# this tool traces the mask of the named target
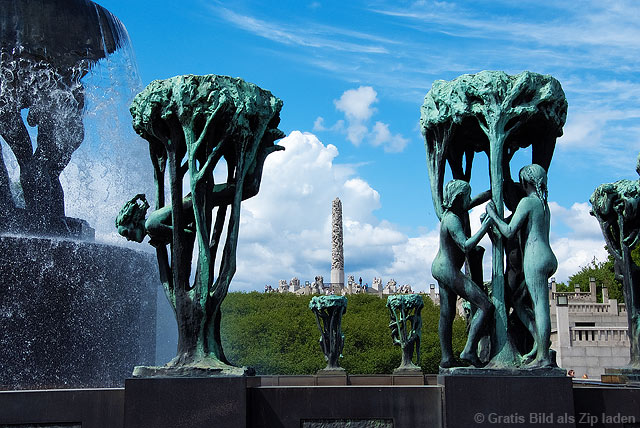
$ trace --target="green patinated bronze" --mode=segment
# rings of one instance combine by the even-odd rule
[[[327,296],[314,296],[309,303],[309,307],[315,315],[317,324],[321,334],[320,341],[320,346],[325,356],[327,364],[325,371],[335,371],[344,370],[339,367],[339,358],[342,357],[342,352],[344,345],[344,336],[341,330],[341,321],[347,307],[347,298],[343,296],[338,296],[331,295]]]
[[[640,370],[640,268],[632,261],[631,252],[640,242],[640,181],[621,180],[616,182],[603,184],[596,188],[590,199],[592,206],[592,214],[598,219],[607,245],[607,249],[614,258],[614,265],[617,278],[622,281],[629,326],[630,350],[630,367],[636,370]],[[640,155],[637,162],[636,171],[640,176]]]
[[[424,305],[422,297],[418,294],[412,294],[404,295],[400,294],[388,296],[386,307],[389,309],[390,317],[390,324],[391,334],[394,344],[400,346],[402,350],[402,358],[400,366],[394,372],[409,371],[419,371],[421,331],[422,327],[421,311]],[[415,351],[417,365],[413,361],[414,351]]]
[[[472,75],[463,75],[452,81],[436,81],[427,95],[421,110],[421,126],[424,137],[433,203],[436,213],[441,220],[445,212],[443,193],[445,168],[449,165],[454,179],[470,182],[474,153],[483,152],[488,156],[491,188],[475,197],[470,206],[481,203],[490,198],[494,204],[496,217],[502,219],[505,205],[513,213],[526,192],[511,179],[510,162],[517,149],[532,146],[532,162],[547,170],[551,161],[557,137],[561,136],[566,117],[567,103],[560,83],[551,76],[528,72],[512,76],[496,71],[485,71]],[[508,333],[508,293],[512,294],[522,321],[533,332],[532,310],[524,308],[521,297],[525,292],[524,275],[522,264],[524,248],[513,239],[494,238],[492,259],[491,300],[495,308],[490,367],[514,368],[522,365],[522,360]],[[482,289],[482,250],[467,252],[466,261],[473,282]],[[468,214],[463,213],[460,223],[465,236],[470,236]],[[505,285],[505,268],[504,263],[505,247],[508,251],[507,281]]]
[[[522,168],[519,174],[521,186],[527,195],[520,200],[508,224],[498,215],[494,203],[490,202],[487,207],[487,214],[495,223],[500,233],[507,239],[517,238],[522,246],[522,265],[524,273],[524,284],[533,304],[533,316],[527,315],[522,320],[530,330],[534,338],[534,345],[532,351],[523,357],[523,362],[528,363],[530,367],[554,367],[555,363],[552,359],[549,352],[551,327],[549,310],[548,279],[557,268],[557,260],[549,244],[550,220],[550,212],[547,202],[547,173],[540,165],[532,164]],[[516,312],[523,310],[517,303],[514,307]]]
[[[463,219],[468,218],[468,210],[471,203],[471,189],[468,183],[462,180],[451,180],[444,189],[443,206],[445,210],[441,217],[441,223],[439,237],[439,250],[432,264],[432,275],[439,282],[440,296],[440,310],[439,333],[441,348],[441,358],[440,367],[449,368],[455,365],[452,347],[452,326],[456,311],[457,295],[462,297],[473,304],[475,309],[470,316],[468,340],[460,357],[478,367],[483,365],[477,354],[477,350],[483,328],[490,320],[493,313],[493,305],[481,287],[460,271],[465,261],[465,255],[472,251],[487,231],[490,225],[489,218],[485,218],[480,229],[473,237],[469,237],[463,225]]]
[[[156,207],[144,224],[144,233],[140,221],[127,225],[126,218],[118,224],[118,231],[130,240],[139,240],[140,234],[146,234],[156,249],[161,279],[168,299],[175,311],[178,327],[178,355],[166,365],[179,375],[191,373],[218,374],[244,374],[246,369],[233,367],[224,355],[220,335],[220,308],[236,269],[236,255],[241,201],[258,194],[264,161],[269,154],[283,148],[273,143],[285,135],[277,128],[282,102],[271,93],[241,79],[214,75],[199,76],[186,75],[164,80],[154,81],[135,97],[130,109],[135,131],[148,141],[156,185]],[[214,177],[214,168],[223,158],[226,165],[226,180],[217,183]],[[127,203],[122,211],[139,211],[145,207],[139,196]],[[157,374],[158,368],[137,368],[133,375]],[[197,248],[195,280],[190,282],[192,255]],[[165,205],[165,174],[169,177],[169,204]],[[184,196],[184,184],[191,190]],[[159,370],[163,375],[171,370]],[[131,213],[136,219],[140,214]]]

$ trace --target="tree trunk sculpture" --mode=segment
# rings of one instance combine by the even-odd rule
[[[596,188],[590,199],[592,206],[592,213],[599,221],[609,253],[613,256],[616,276],[623,284],[623,289],[628,318],[630,345],[630,367],[640,371],[640,268],[632,261],[631,252],[640,242],[640,181],[621,180],[614,183],[602,184]],[[640,156],[639,156],[636,170],[640,176]]]
[[[344,336],[341,330],[341,323],[342,317],[346,311],[347,303],[347,298],[343,296],[314,296],[309,303],[309,308],[314,312],[317,324],[321,334],[320,341],[320,345],[326,359],[327,365],[324,371],[345,371],[339,365],[339,358],[341,357],[344,344]]]
[[[422,325],[421,312],[424,305],[422,298],[419,294],[413,294],[405,295],[399,294],[388,297],[386,306],[389,310],[391,335],[395,345],[399,345],[402,350],[402,358],[400,366],[394,372],[409,371],[420,371],[420,346]],[[414,350],[416,355],[416,363],[413,362]]]
[[[209,374],[244,374],[246,370],[232,367],[223,351],[220,334],[221,307],[236,269],[236,255],[241,201],[258,193],[264,160],[270,153],[283,148],[273,143],[285,135],[277,129],[282,102],[267,91],[240,79],[214,75],[199,76],[187,75],[150,83],[133,101],[131,111],[135,131],[148,141],[156,181],[156,209],[146,221],[144,233],[150,236],[150,243],[156,247],[161,279],[168,299],[174,309],[178,325],[178,355],[166,366],[177,369],[202,370]],[[226,181],[217,183],[213,168],[223,159],[226,164]],[[197,247],[195,280],[190,284],[192,255]],[[130,239],[137,234],[127,231],[127,222],[121,220],[119,231]],[[165,206],[165,173],[169,178],[170,205]],[[137,375],[153,374],[153,370],[137,369]],[[185,184],[190,192],[184,196]]]

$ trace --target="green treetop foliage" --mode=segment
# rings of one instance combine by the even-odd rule
[[[597,289],[597,297],[598,301],[602,301],[602,287],[607,286],[609,293],[609,298],[618,300],[618,302],[624,302],[623,288],[622,284],[615,276],[613,257],[609,254],[607,260],[601,262],[594,258],[591,262],[586,265],[581,267],[576,273],[570,276],[568,285],[561,283],[557,285],[557,291],[561,292],[566,291],[574,291],[575,287],[579,286],[582,291],[589,291],[589,278],[595,278]],[[640,265],[640,246],[631,251],[633,261],[636,265]]]
[[[308,305],[312,297],[289,294],[251,292],[247,293],[229,293],[223,304],[222,333],[224,348],[229,360],[236,364],[254,367],[258,374],[268,375],[281,374],[313,374],[327,365],[319,344],[320,333],[316,325],[314,316]],[[402,350],[393,344],[389,327],[389,315],[385,300],[373,295],[359,295],[348,295],[348,309],[342,320],[342,330],[346,339],[340,364],[349,374],[389,374],[400,365]],[[425,373],[437,373],[440,354],[438,335],[439,308],[426,296],[424,302],[420,365]],[[457,317],[454,323],[453,345],[455,354],[460,354],[466,341],[466,326],[463,318]]]
[[[569,277],[568,285],[562,290],[557,286],[558,291],[573,291],[578,286],[582,292],[588,292],[590,278],[595,278],[597,297],[598,301],[602,301],[602,287],[605,286],[609,289],[609,298],[616,299],[620,302],[624,301],[622,290],[622,286],[620,282],[616,280],[614,270],[613,259],[610,255],[606,261],[598,261],[595,257],[588,265],[581,266],[577,272]]]

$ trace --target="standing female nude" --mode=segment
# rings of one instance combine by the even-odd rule
[[[524,282],[533,302],[533,307],[535,314],[535,342],[536,356],[530,365],[538,367],[555,366],[549,355],[550,337],[550,320],[548,296],[548,280],[557,268],[557,260],[549,245],[550,215],[547,199],[547,175],[545,170],[537,164],[532,164],[521,168],[519,175],[521,184],[526,194],[518,204],[509,224],[505,223],[498,215],[492,201],[487,206],[487,214],[493,220],[501,234],[508,239],[520,231],[520,241],[523,248],[523,258]]]
[[[445,185],[443,201],[444,212],[441,219],[440,232],[440,245],[439,250],[432,264],[432,276],[438,281],[440,290],[440,310],[439,333],[442,355],[440,367],[447,368],[454,366],[452,346],[452,325],[456,310],[456,297],[460,296],[469,301],[478,308],[472,319],[466,344],[460,358],[469,362],[478,367],[483,365],[477,355],[477,347],[482,327],[493,315],[493,306],[488,297],[479,286],[472,281],[467,275],[462,274],[461,269],[465,261],[465,255],[473,249],[487,231],[491,222],[488,216],[483,220],[480,230],[469,239],[465,234],[462,219],[463,215],[467,212],[471,204],[471,188],[467,182],[460,180],[452,180]]]

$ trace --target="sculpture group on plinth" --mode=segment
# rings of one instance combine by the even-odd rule
[[[439,281],[441,304],[440,338],[442,350],[441,368],[446,369],[454,364],[451,348],[451,320],[456,296],[461,296],[472,303],[469,341],[460,357],[476,366],[501,369],[552,367],[556,365],[550,350],[550,333],[547,280],[558,265],[549,245],[549,209],[547,203],[546,171],[550,164],[557,137],[561,136],[566,117],[567,103],[560,83],[551,76],[527,72],[512,76],[497,71],[484,71],[474,75],[463,75],[450,82],[436,81],[426,97],[421,110],[421,124],[425,142],[431,190],[435,211],[441,222],[440,250],[433,264],[433,275]],[[477,152],[484,152],[488,157],[490,189],[472,198],[469,185],[474,157]],[[485,286],[482,273],[483,248],[476,246],[485,232],[489,232],[492,243],[492,277],[488,290]],[[511,160],[517,149],[531,146],[532,164],[521,170],[519,184],[511,178]],[[490,200],[480,231],[471,237],[468,209]],[[508,327],[513,322],[524,324],[534,341],[527,347]],[[482,335],[490,335],[489,361],[478,359],[477,344]],[[444,186],[445,168],[449,165],[454,181]],[[505,207],[514,214],[509,218],[503,219]],[[465,266],[466,273],[459,271]]]
[[[618,369],[636,380],[640,380],[640,269],[632,259],[631,252],[640,242],[640,180],[620,180],[613,183],[602,184],[596,188],[590,199],[592,206],[592,213],[599,221],[606,244],[606,248],[613,257],[616,278],[622,282],[629,327],[628,333],[630,341],[630,362],[626,370]],[[636,165],[636,171],[640,176],[640,155]]]
[[[341,329],[342,316],[345,314],[347,305],[347,298],[343,296],[329,295],[324,296],[316,296],[311,299],[309,303],[309,307],[313,312],[315,316],[317,325],[321,333],[320,342],[320,346],[327,362],[326,368],[320,371],[319,374],[340,374],[344,373],[344,369],[340,367],[339,362],[344,345],[344,336]]]
[[[3,219],[0,231],[9,232],[80,238],[93,238],[93,231],[84,220],[65,217],[64,193],[60,180],[61,174],[84,139],[83,117],[85,106],[85,88],[82,80],[96,63],[130,42],[122,23],[102,6],[86,0],[50,0],[43,11],[43,4],[29,0],[7,0],[0,3],[0,134],[11,150],[19,167],[19,182],[12,182],[0,147],[0,215]],[[33,142],[27,126],[37,129],[37,138]],[[21,111],[28,111],[25,124]]]
[[[421,312],[423,308],[424,304],[422,297],[418,294],[408,294],[406,295],[393,295],[388,297],[386,306],[389,310],[390,318],[389,326],[391,330],[391,334],[394,345],[400,346],[402,353],[401,365],[393,371],[397,374],[421,372],[420,363],[420,350],[422,323]],[[413,360],[414,353],[416,357],[415,364]]]
[[[156,186],[155,209],[143,224],[144,213],[149,205],[140,194],[126,204],[116,223],[119,233],[131,240],[141,242],[146,234],[156,251],[161,280],[167,297],[175,312],[178,328],[178,355],[164,367],[135,367],[134,376],[171,375],[249,374],[251,369],[233,367],[224,354],[220,334],[221,306],[235,272],[241,202],[256,195],[259,190],[264,161],[268,155],[284,148],[273,143],[285,135],[278,128],[282,101],[267,91],[237,78],[213,75],[186,75],[152,82],[134,100],[131,106],[134,130],[148,141]],[[214,176],[214,168],[222,159],[226,165],[226,181]],[[191,283],[191,263],[197,247],[196,272]],[[169,177],[169,204],[165,205],[165,176]],[[190,190],[184,195],[185,185]]]

